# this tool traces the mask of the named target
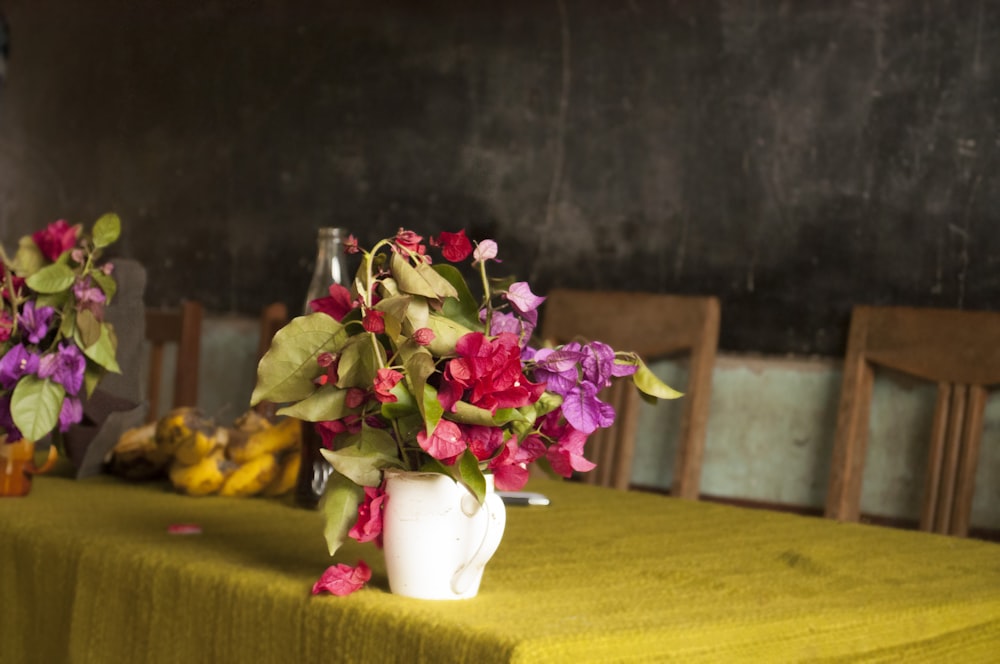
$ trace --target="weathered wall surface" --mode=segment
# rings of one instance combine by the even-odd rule
[[[423,2],[175,0],[0,0],[11,27],[11,56],[0,104],[0,234],[5,240],[57,216],[87,222],[111,208],[129,224],[120,251],[149,265],[151,302],[161,304],[199,296],[213,312],[252,314],[271,299],[299,306],[306,285],[317,225],[346,225],[368,243],[404,225],[429,233],[460,227],[500,241],[506,268],[532,280],[541,292],[555,285],[719,294],[723,300],[722,348],[732,351],[837,355],[843,349],[849,308],[855,302],[993,308],[999,283],[1000,227],[989,218],[1000,205],[997,141],[1000,94],[1000,5],[983,1],[771,2],[454,2]]]

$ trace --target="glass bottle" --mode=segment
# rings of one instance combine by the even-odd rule
[[[350,280],[343,243],[347,236],[347,230],[331,226],[318,229],[316,261],[304,305],[304,314],[313,314],[309,302],[329,295],[329,287],[333,284],[348,286]],[[302,455],[300,468],[295,490],[295,501],[299,506],[313,509],[317,507],[326,487],[332,468],[319,451],[322,447],[322,440],[313,422],[302,422]]]

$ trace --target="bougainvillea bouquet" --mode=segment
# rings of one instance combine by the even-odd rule
[[[23,439],[35,442],[54,432],[54,443],[59,444],[59,436],[83,418],[83,403],[107,371],[119,372],[116,356],[117,340],[112,325],[104,320],[104,308],[114,296],[117,288],[111,263],[100,263],[100,254],[120,235],[120,220],[115,214],[106,214],[96,221],[90,234],[84,233],[80,225],[70,225],[64,220],[53,222],[42,230],[20,239],[18,248],[12,259],[1,246],[2,282],[0,302],[0,426],[8,444]]]
[[[584,445],[591,432],[614,423],[614,409],[597,395],[617,377],[631,376],[639,390],[652,397],[673,398],[680,394],[661,382],[634,353],[617,351],[600,342],[575,342],[552,348],[532,346],[532,336],[544,298],[534,294],[526,282],[494,281],[487,275],[487,265],[498,261],[496,241],[472,242],[463,232],[444,232],[427,242],[415,232],[404,230],[364,251],[351,236],[345,250],[360,255],[360,266],[350,289],[334,284],[327,297],[309,303],[314,313],[293,319],[275,335],[269,352],[260,360],[252,404],[267,401],[285,405],[278,413],[316,423],[327,449],[321,450],[334,469],[322,503],[327,525],[325,534],[332,556],[347,535],[359,541],[379,541],[384,498],[383,473],[388,469],[431,471],[452,476],[482,501],[487,488],[483,473],[491,473],[497,490],[518,490],[528,481],[529,465],[536,462],[552,473],[566,477],[595,467],[585,456]],[[343,595],[362,584],[370,573],[362,562],[358,568],[332,567],[317,586]],[[457,266],[471,257],[469,283]],[[439,252],[446,262],[433,262],[427,244]],[[473,295],[471,283],[482,293]]]

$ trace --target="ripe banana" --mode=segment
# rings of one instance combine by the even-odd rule
[[[271,483],[264,488],[261,495],[271,497],[284,495],[293,489],[296,483],[301,463],[301,450],[297,448],[286,451],[281,455],[280,462],[280,469],[275,478]]]
[[[223,483],[219,492],[220,496],[244,497],[258,494],[279,475],[279,465],[277,457],[273,454],[265,454],[256,457],[239,466]]]
[[[261,429],[248,435],[238,429],[231,430],[226,450],[229,458],[235,462],[243,464],[262,456],[275,454],[299,445],[301,440],[301,421],[293,418],[285,418],[277,423]]]
[[[155,437],[155,423],[149,424],[124,431],[108,457],[108,468],[113,474],[132,480],[142,480],[151,479],[161,474],[166,469],[171,457],[159,449]]]
[[[222,449],[220,447],[195,464],[188,465],[180,463],[176,460],[171,465],[169,471],[170,480],[175,489],[187,495],[194,496],[202,496],[216,493],[224,484],[238,469],[236,465],[226,459]]]
[[[212,447],[206,440],[197,440],[199,435],[205,438],[211,438],[215,433],[216,429],[210,420],[204,417],[198,409],[191,407],[182,407],[171,411],[157,421],[155,437],[158,445],[163,452],[171,457],[175,456],[180,452],[185,462],[191,464],[203,458]]]

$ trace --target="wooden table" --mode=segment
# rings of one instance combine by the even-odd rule
[[[370,545],[349,544],[335,560],[353,564],[363,556],[375,570],[371,586],[347,598],[309,595],[312,584],[329,564],[318,514],[268,499],[187,498],[162,485],[130,485],[106,476],[84,480],[47,476],[36,479],[30,497],[0,500],[0,552],[4,571],[0,589],[0,662],[24,662],[235,662],[460,662],[769,661],[996,661],[1000,653],[1000,546],[991,543],[610,490],[568,483],[540,482],[533,486],[553,498],[550,507],[509,507],[505,538],[486,571],[479,596],[469,601],[428,602],[389,595],[379,552]],[[168,535],[168,525],[199,524],[202,534]]]

